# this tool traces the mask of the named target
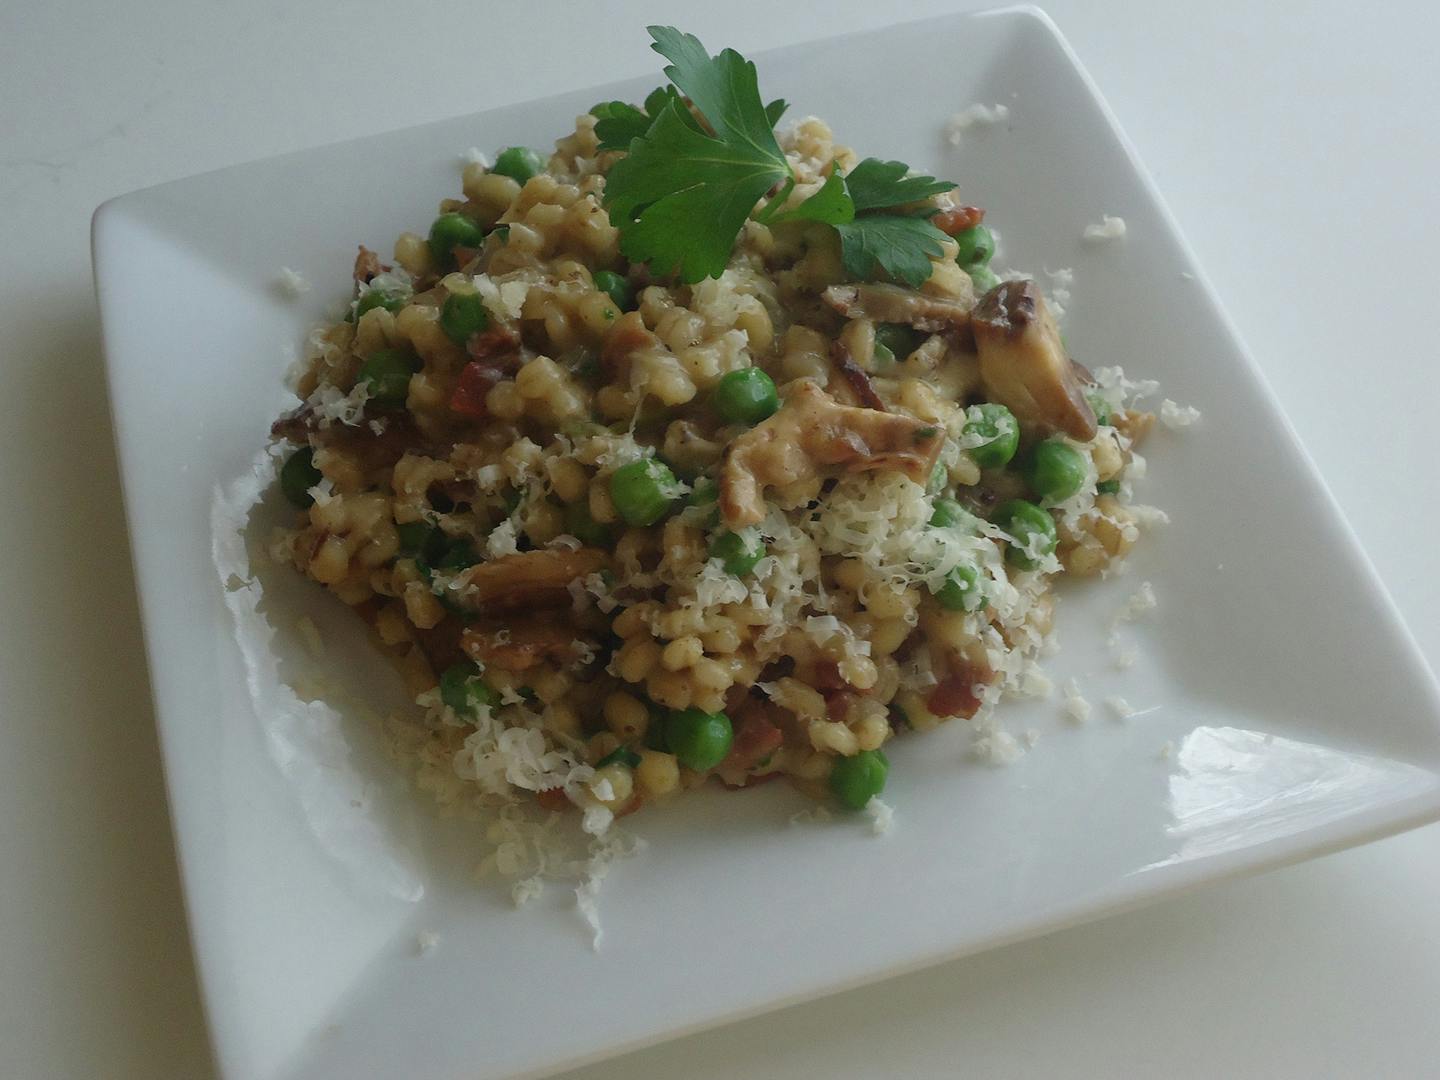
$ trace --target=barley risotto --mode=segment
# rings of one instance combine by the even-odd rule
[[[990,269],[996,239],[955,185],[843,147],[818,118],[781,126],[784,101],[763,103],[753,65],[729,49],[712,58],[692,36],[653,27],[669,81],[640,104],[600,102],[546,156],[521,146],[466,165],[462,197],[443,200],[427,234],[400,235],[390,259],[361,247],[346,317],[313,333],[296,389],[303,403],[275,424],[283,492],[298,509],[293,527],[277,532],[271,551],[362,614],[401,669],[424,714],[391,720],[392,736],[420,765],[420,781],[443,799],[502,805],[500,821],[528,799],[553,812],[578,807],[586,832],[604,836],[613,818],[714,778],[731,788],[779,777],[838,807],[874,810],[888,775],[887,741],[961,716],[984,726],[996,702],[1037,682],[1034,659],[1050,632],[1055,577],[1099,575],[1135,543],[1146,513],[1131,503],[1130,482],[1144,466],[1135,449],[1154,419],[1134,406],[1118,368],[1087,370],[1072,361],[1036,281]],[[516,877],[538,869],[514,852],[501,870]]]

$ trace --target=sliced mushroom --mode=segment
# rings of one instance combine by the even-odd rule
[[[468,626],[461,635],[460,646],[469,657],[485,666],[513,672],[522,672],[547,659],[567,663],[573,661],[579,652],[580,644],[577,640],[577,632],[568,615],[563,618],[552,612],[550,616],[514,614],[507,616],[503,623],[492,621]]]
[[[368,284],[375,276],[389,271],[391,267],[381,261],[377,253],[360,244],[353,268],[352,276],[358,284]]]
[[[573,581],[599,571],[609,563],[608,555],[600,549],[581,548],[573,551],[547,549],[501,556],[476,565],[459,576],[456,585],[457,596],[463,604],[484,609],[509,609],[519,607],[544,607],[568,601],[568,586]]]
[[[886,284],[850,284],[831,286],[824,290],[822,298],[827,305],[846,318],[868,318],[878,322],[903,323],[925,332],[934,333],[962,329],[968,325],[974,305],[973,297],[941,298]]]
[[[1083,385],[1065,351],[1056,326],[1035,283],[1029,280],[1007,281],[986,293],[974,310],[972,322],[979,358],[981,378],[990,397],[1011,409],[1023,427],[1059,431],[1083,442],[1093,438],[1097,430],[1095,416],[1083,393]]]
[[[831,359],[845,386],[858,404],[864,407],[880,411],[887,411],[885,404],[876,391],[868,375],[857,363],[844,339],[835,341],[831,348]]]
[[[759,522],[765,515],[764,489],[783,486],[819,476],[858,471],[893,469],[922,484],[930,475],[943,443],[943,431],[935,425],[904,415],[842,405],[812,382],[799,382],[776,414],[732,441],[724,454],[720,475],[719,506],[728,525],[739,527]]]

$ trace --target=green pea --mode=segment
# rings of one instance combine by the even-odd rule
[[[365,313],[380,306],[393,313],[400,311],[406,304],[409,298],[408,291],[371,287],[364,292],[356,302],[355,309],[352,321],[358,322]]]
[[[832,768],[828,782],[831,791],[846,809],[861,810],[884,789],[889,769],[888,759],[882,750],[861,751],[853,756],[839,758]]]
[[[1053,503],[1062,501],[1076,494],[1084,485],[1087,474],[1087,465],[1084,455],[1060,438],[1049,438],[1036,445],[1027,472],[1027,478],[1033,490],[1043,499]]]
[[[313,463],[313,450],[307,446],[296,450],[282,465],[279,476],[282,491],[288,501],[297,507],[303,509],[310,507],[314,501],[308,490],[321,481],[322,475]]]
[[[544,170],[544,161],[536,151],[526,147],[511,147],[504,150],[499,154],[491,172],[510,177],[522,185]]]
[[[983,295],[996,287],[1000,284],[1000,280],[987,266],[979,265],[965,268],[971,278],[977,295]]]
[[[440,679],[440,691],[442,702],[460,716],[475,717],[482,707],[495,708],[500,704],[499,694],[480,678],[480,670],[474,662],[464,661],[445,670]]]
[[[1040,558],[1053,552],[1058,541],[1055,524],[1049,513],[1037,505],[1024,500],[1014,499],[1002,504],[991,519],[1013,538],[1007,549],[1007,560],[1020,569],[1035,569]]]
[[[895,356],[889,347],[877,339],[874,344],[872,352],[872,368],[877,372],[886,370],[895,363]]]
[[[723,713],[708,713],[696,708],[670,712],[665,719],[665,742],[682,764],[695,771],[702,772],[719,764],[727,756],[733,740],[733,730],[729,718]]]
[[[728,373],[719,380],[713,391],[712,402],[717,413],[728,423],[758,424],[778,410],[778,396],[774,381],[759,367],[750,367]]]
[[[970,449],[969,453],[977,465],[984,469],[1001,468],[1014,457],[1019,445],[1019,426],[1013,414],[1004,405],[986,402],[972,407],[969,411],[969,419],[963,430],[963,435],[983,437],[986,441]]]
[[[929,523],[932,527],[943,528],[959,528],[972,532],[979,519],[958,502],[948,498],[935,498],[933,504],[933,509]]]
[[[609,548],[612,540],[611,530],[603,524],[596,522],[590,512],[587,500],[582,499],[566,506],[564,518],[566,532],[580,540],[584,544],[592,547]]]
[[[764,555],[766,550],[763,543],[757,540],[752,546],[742,535],[728,530],[716,537],[709,547],[710,557],[720,559],[727,573],[737,577],[742,577],[751,573]]]
[[[969,564],[962,564],[951,570],[942,586],[935,594],[937,600],[945,609],[953,611],[973,611],[983,606],[984,598],[980,583],[980,575],[977,567]]]
[[[629,463],[612,473],[609,486],[612,500],[618,512],[627,524],[640,527],[652,525],[665,516],[678,496],[678,482],[669,468],[654,458],[648,458]]]
[[[875,328],[875,340],[877,348],[882,348],[889,353],[891,361],[908,358],[925,340],[925,335],[906,324],[900,323],[879,323]]]
[[[403,406],[407,399],[410,380],[414,369],[413,361],[409,354],[395,349],[383,349],[375,352],[365,359],[359,370],[357,381],[368,383],[370,387],[370,399],[384,406]]]
[[[596,290],[607,293],[621,311],[628,311],[634,309],[636,296],[634,286],[623,276],[613,271],[603,270],[593,273],[592,278]]]
[[[463,345],[473,334],[485,330],[489,323],[489,314],[480,296],[476,293],[451,293],[446,299],[441,309],[440,324],[443,331],[453,342]]]
[[[976,225],[958,233],[953,237],[959,246],[956,262],[963,268],[969,269],[988,264],[995,252],[994,238],[990,230],[983,225]]]
[[[483,229],[471,219],[459,213],[451,212],[442,214],[433,221],[429,234],[428,243],[432,254],[438,263],[448,264],[452,257],[454,247],[459,246],[477,248],[481,246],[485,235]]]

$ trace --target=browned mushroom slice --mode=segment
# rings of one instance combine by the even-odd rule
[[[831,359],[843,382],[859,405],[881,411],[887,411],[885,403],[879,396],[865,371],[859,367],[846,344],[843,340],[838,340],[831,346]]]
[[[544,607],[568,602],[568,586],[573,581],[599,571],[609,563],[608,555],[600,549],[583,548],[576,550],[541,550],[501,556],[476,565],[458,576],[456,590],[462,604],[485,609],[509,609],[519,607]]]
[[[360,244],[353,268],[353,279],[360,284],[368,284],[375,276],[389,271],[392,267],[383,263],[375,252]]]
[[[503,622],[489,621],[467,627],[461,636],[460,645],[466,655],[486,666],[513,672],[522,672],[547,659],[567,663],[574,660],[580,648],[575,627],[569,623],[568,617],[553,612],[548,616],[511,614]]]
[[[1060,431],[1080,441],[1089,441],[1096,433],[1096,419],[1083,393],[1083,387],[1061,343],[1058,330],[1033,280],[1006,281],[984,295],[971,317],[978,352],[981,377],[989,396],[1009,408],[1024,427]]]
[[[943,443],[943,432],[938,426],[904,415],[841,405],[812,382],[802,382],[791,392],[778,412],[731,442],[724,455],[720,476],[719,506],[728,524],[735,528],[759,522],[764,516],[764,490],[819,476],[858,471],[893,469],[922,484],[930,475]]]
[[[877,322],[904,323],[924,332],[937,333],[963,328],[968,324],[974,304],[974,297],[946,298],[936,297],[886,284],[850,284],[827,287],[822,294],[823,301],[838,313],[848,318],[869,318]]]

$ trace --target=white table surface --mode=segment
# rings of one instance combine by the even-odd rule
[[[0,2],[0,682],[0,1077],[201,1078],[212,1075],[178,889],[112,447],[87,244],[89,213],[108,196],[205,170],[655,69],[642,25],[667,21],[743,51],[882,24],[903,6],[851,0],[780,7],[771,0],[703,4],[274,2]],[[1440,373],[1431,308],[1440,292],[1439,16],[1431,4],[1090,3],[1056,0],[1048,7],[1108,97],[1435,667],[1440,665],[1440,475],[1431,425],[1440,414]],[[1440,826],[679,1041],[568,1074],[569,1079],[1030,1076],[1314,1077],[1435,1075],[1440,1048]],[[927,0],[903,5],[906,18],[975,6]]]

